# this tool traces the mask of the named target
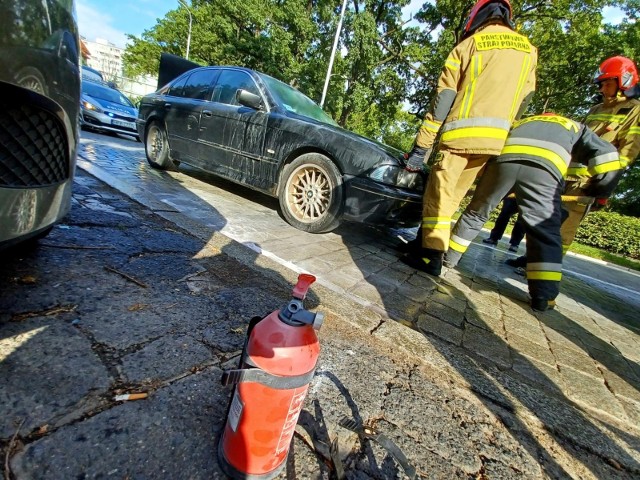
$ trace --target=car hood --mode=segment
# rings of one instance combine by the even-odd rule
[[[138,113],[137,109],[132,107],[112,102],[107,101],[102,99],[98,99],[87,94],[83,92],[82,99],[91,103],[96,104],[103,108],[103,109],[131,116],[137,117]]]
[[[309,123],[316,125],[321,128],[326,129],[343,138],[354,145],[358,145],[357,151],[363,148],[377,152],[379,156],[386,158],[390,157],[404,165],[404,153],[396,148],[390,146],[363,136],[338,126],[318,121],[309,117],[299,115],[292,112],[286,112],[287,116]],[[381,159],[377,159],[371,163],[374,164],[379,163]]]

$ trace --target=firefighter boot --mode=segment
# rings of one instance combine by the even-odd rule
[[[531,307],[534,311],[545,312],[543,311],[551,310],[555,308],[555,300],[549,300],[545,298],[539,297],[532,298],[530,303]]]
[[[510,259],[505,260],[505,264],[516,268],[520,267],[522,268],[526,268],[527,264],[527,259],[526,254],[525,256],[521,256],[514,259],[510,258]]]
[[[443,265],[448,268],[455,268],[461,259],[463,254],[450,248],[446,253],[444,257]]]
[[[435,276],[440,276],[442,271],[444,252],[426,248],[422,248],[419,255],[413,254],[415,255],[408,254],[401,258],[401,261],[415,269],[429,274]]]

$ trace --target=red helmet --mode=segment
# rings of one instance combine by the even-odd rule
[[[617,79],[619,90],[624,91],[633,88],[638,82],[638,72],[636,66],[633,61],[628,58],[621,56],[616,56],[607,59],[601,64],[593,79],[594,83],[599,83],[607,79]]]
[[[511,18],[512,20],[512,10],[509,0],[478,0],[471,10],[464,26],[463,32],[463,36],[466,36],[473,32],[491,18],[502,18],[506,24],[512,27]],[[491,4],[497,4],[503,8],[497,8],[491,12],[484,8]]]

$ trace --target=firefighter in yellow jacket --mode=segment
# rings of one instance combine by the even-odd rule
[[[638,82],[638,71],[633,61],[625,57],[617,56],[606,59],[600,66],[594,77],[594,83],[598,83],[604,102],[592,108],[587,115],[584,123],[601,138],[613,144],[618,150],[623,168],[631,164],[640,152],[640,86]],[[586,195],[585,188],[589,181],[589,172],[579,165],[572,165],[569,170],[563,204],[563,208],[569,216],[563,221],[561,232],[564,253],[569,249],[580,223],[595,201],[593,197]]]
[[[514,192],[527,237],[527,276],[532,308],[540,312],[554,307],[562,274],[562,247],[560,234],[561,216],[561,195],[564,185],[564,179],[570,164],[579,165],[592,175],[586,193],[598,198],[607,198],[616,186],[621,166],[615,147],[597,136],[585,126],[561,116],[545,113],[516,122],[499,157],[489,162],[486,170],[479,182],[472,200],[454,226],[444,264],[449,267],[455,267],[488,218],[491,212],[506,194]]]
[[[463,39],[449,55],[439,79],[436,97],[417,135],[414,147],[408,157],[406,170],[418,172],[429,158],[437,135],[440,134],[437,154],[429,176],[423,199],[423,218],[421,228],[422,245],[403,258],[405,263],[433,275],[440,275],[443,256],[448,247],[452,215],[489,158],[500,153],[513,121],[522,114],[535,89],[535,71],[537,63],[537,49],[523,36],[514,32],[511,20],[511,7],[509,1],[480,0],[473,7],[465,25]]]

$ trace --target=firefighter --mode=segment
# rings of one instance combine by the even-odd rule
[[[506,194],[514,192],[527,237],[527,277],[532,309],[543,312],[555,305],[555,299],[559,292],[563,257],[560,233],[561,217],[561,196],[564,186],[564,178],[570,165],[580,164],[594,177],[586,193],[597,198],[607,198],[615,186],[621,166],[618,154],[614,146],[598,137],[584,125],[554,114],[544,114],[527,118],[515,124],[499,157],[488,162],[486,170],[479,182],[472,200],[453,228],[445,263],[446,267],[454,267],[487,220],[491,212]]]
[[[423,199],[423,218],[416,242],[420,248],[413,248],[402,260],[410,266],[436,276],[440,275],[444,253],[447,248],[451,226],[451,218],[469,189],[489,158],[500,153],[513,121],[522,114],[534,92],[537,61],[537,50],[526,37],[514,32],[510,1],[479,0],[471,10],[463,29],[462,39],[448,56],[438,82],[436,97],[418,132],[413,149],[408,156],[406,169],[411,172],[420,171],[430,156],[437,136],[439,140],[434,162],[431,168]]]
[[[610,142],[617,148],[623,168],[631,164],[640,152],[640,86],[638,82],[638,71],[633,61],[625,57],[617,56],[606,59],[600,66],[593,79],[598,85],[604,101],[590,110],[584,123],[600,137]],[[579,225],[592,206],[597,208],[603,206],[603,202],[594,204],[594,198],[586,194],[585,188],[589,183],[588,171],[581,167],[572,165],[569,169],[566,190],[564,194],[563,207],[568,214],[562,225],[561,231],[564,253],[568,250],[574,238]]]
[[[610,142],[617,148],[623,168],[631,164],[640,152],[640,86],[637,68],[633,61],[625,57],[617,56],[606,59],[595,73],[593,81],[598,84],[604,102],[595,106],[587,114],[585,124],[599,136]],[[600,208],[606,204],[606,198],[596,199],[586,193],[590,181],[589,172],[577,165],[569,168],[563,202],[564,218],[561,229],[563,253],[567,252],[583,219],[591,209]],[[514,259],[509,259],[504,262],[513,267],[524,268],[527,262],[526,255]]]

